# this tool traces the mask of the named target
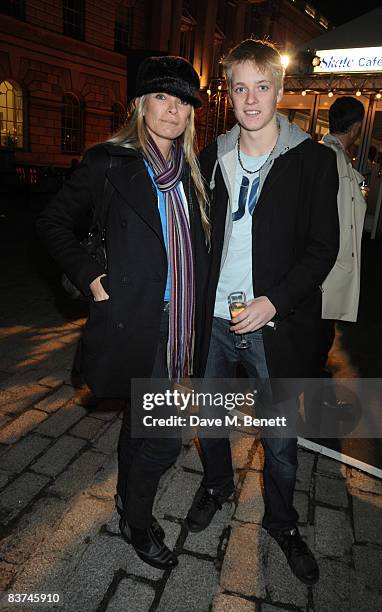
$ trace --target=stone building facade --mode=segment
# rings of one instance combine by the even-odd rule
[[[18,165],[68,167],[72,158],[79,158],[86,148],[106,138],[121,125],[125,117],[131,85],[138,61],[147,53],[179,54],[190,60],[200,75],[202,89],[206,91],[212,78],[219,75],[219,61],[223,53],[235,43],[248,36],[269,36],[284,50],[316,36],[329,26],[318,13],[312,14],[315,9],[301,0],[40,0],[3,0],[0,4],[0,153],[11,152]]]

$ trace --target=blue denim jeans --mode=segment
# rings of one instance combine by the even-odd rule
[[[275,531],[293,528],[298,521],[298,514],[293,505],[293,497],[296,479],[297,461],[297,438],[270,437],[262,439],[265,457],[263,477],[264,481],[264,495],[265,511],[262,524],[266,530]],[[244,366],[249,378],[268,379],[269,375],[267,367],[261,330],[246,334],[251,346],[247,349],[235,349],[235,335],[229,331],[230,321],[214,317],[211,340],[205,375],[205,378],[235,378],[238,365]],[[203,458],[204,472],[203,485],[223,493],[233,488],[233,471],[229,438],[217,438],[199,437]],[[293,399],[288,409],[297,417],[297,400]]]

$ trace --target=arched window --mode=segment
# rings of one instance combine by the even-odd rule
[[[125,108],[119,103],[115,103],[112,105],[111,128],[111,132],[112,134],[119,130],[119,129],[123,127],[126,117]]]
[[[133,4],[131,0],[122,0],[117,7],[116,12],[114,46],[114,50],[121,53],[126,53],[131,46],[132,42],[133,20],[133,13],[134,9],[132,5]]]
[[[21,88],[17,85],[7,80],[0,82],[0,120],[1,142],[1,147],[16,148],[23,148],[23,97]]]
[[[61,148],[63,152],[74,153],[80,153],[82,144],[81,121],[81,108],[80,103],[77,97],[69,92],[63,95],[62,106],[62,115],[61,138]]]

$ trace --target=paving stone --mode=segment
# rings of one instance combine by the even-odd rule
[[[52,415],[39,427],[37,431],[42,434],[53,437],[58,437],[62,434],[78,421],[87,414],[87,411],[82,407],[72,404],[68,404],[60,408],[56,413]]]
[[[3,380],[0,384],[0,388],[11,392],[28,385],[35,385],[37,380],[41,377],[46,375],[47,368],[42,366],[38,366],[33,368],[23,370],[18,369],[17,371],[12,373],[8,373],[6,379],[5,376]]]
[[[29,410],[4,427],[0,432],[0,442],[6,444],[12,444],[28,433],[40,423],[45,420],[47,415],[40,411],[34,410]]]
[[[99,431],[104,425],[104,421],[90,417],[84,417],[75,425],[69,431],[70,435],[72,435],[89,440],[93,440]]]
[[[382,595],[381,569],[382,567],[382,548],[379,548],[371,546],[359,546],[355,545],[353,548],[353,555],[355,567],[357,575],[368,588],[373,591]]]
[[[55,481],[53,485],[48,490],[61,497],[68,498],[79,492],[83,491],[88,487],[94,476],[104,462],[104,456],[98,453],[89,451],[84,453],[70,465],[68,469],[63,472]]]
[[[75,346],[71,344],[68,348],[65,344],[61,344],[59,349],[50,354],[40,355],[40,361],[46,359],[50,370],[63,369],[71,369],[74,361],[75,353]]]
[[[295,491],[294,496],[294,505],[299,515],[299,521],[298,519],[299,524],[307,523],[308,519],[309,497],[305,492]]]
[[[46,412],[51,413],[55,412],[61,407],[72,399],[74,392],[72,387],[64,385],[55,392],[36,404],[35,403],[35,408]]]
[[[107,533],[115,535],[119,535],[120,534],[119,525],[120,517],[117,511],[115,509],[106,523],[105,526]]]
[[[367,589],[356,574],[351,586],[351,595],[348,609],[351,612],[380,612],[382,609],[382,596]]]
[[[233,431],[230,436],[231,447],[232,457],[232,461],[234,469],[241,469],[251,462],[251,458],[249,457],[249,453],[252,449],[256,443],[254,436],[249,436],[236,431]]]
[[[318,459],[316,471],[322,474],[327,475],[333,476],[339,478],[346,478],[346,465],[342,464],[335,460],[327,457],[319,456]]]
[[[198,450],[194,444],[192,444],[188,451],[187,451],[182,459],[181,458],[180,464],[181,466],[192,470],[197,471],[203,473],[203,468],[199,454]]]
[[[4,426],[12,420],[12,416],[10,415],[4,414],[0,414],[0,428]]]
[[[1,470],[0,473],[0,489],[4,487],[7,483],[9,479],[9,478],[8,474],[7,474]]]
[[[20,571],[12,588],[17,592],[63,592],[65,602],[69,602],[86,586],[78,584],[78,592],[70,589],[71,580],[75,573],[77,567],[83,560],[84,555],[90,544],[97,536],[95,535],[112,511],[112,505],[110,501],[100,500],[95,504],[93,499],[82,495],[77,498],[52,533],[33,553]],[[122,546],[115,544],[109,554],[122,554]],[[108,566],[101,556],[97,561],[101,571]],[[79,610],[94,610],[92,606],[85,608],[78,607],[76,602],[77,607],[68,608],[75,612]],[[111,546],[110,538],[104,538],[108,540],[105,549],[105,554]],[[123,542],[119,538],[115,538],[115,542]]]
[[[200,612],[208,612],[212,598],[218,584],[218,573],[212,562],[198,559],[188,555],[181,555],[179,559],[179,565],[172,571],[160,600],[157,612],[190,612],[190,610],[197,610]]]
[[[266,535],[268,541],[267,558],[265,574],[266,587],[272,601],[298,606],[306,606],[308,599],[308,588],[298,580],[291,571],[284,554],[274,539]]]
[[[1,462],[2,468],[6,470],[11,474],[20,472],[32,462],[39,454],[43,452],[52,441],[51,439],[39,436],[36,434],[31,434],[22,439],[2,455]]]
[[[261,474],[257,472],[247,472],[241,492],[235,515],[235,518],[242,521],[261,524],[264,512],[264,502],[261,488],[262,478]]]
[[[250,525],[246,524],[234,528],[229,540],[220,576],[220,585],[222,589],[248,596],[254,596],[258,598],[265,598],[266,594],[264,568],[265,570],[266,539],[266,535],[262,528],[256,525]]]
[[[60,370],[56,370],[52,372],[40,379],[38,379],[38,385],[45,386],[51,388],[56,388],[60,386],[65,383],[70,385],[71,379],[70,371],[65,369]]]
[[[333,557],[343,557],[350,549],[353,543],[353,537],[349,519],[347,515],[344,511],[330,509],[316,506],[315,513],[315,545],[317,552],[323,555]]]
[[[349,612],[351,585],[355,578],[354,571],[345,564],[333,560],[323,559],[319,559],[320,579],[318,583],[313,586],[313,593],[314,609],[324,611]]]
[[[186,472],[180,469],[175,472],[167,487],[162,491],[157,494],[156,502],[154,506],[154,512],[155,516],[163,516],[168,515],[180,518],[185,518],[193,500],[196,491],[200,484],[201,480],[200,475]]]
[[[98,535],[90,543],[69,579],[64,591],[68,602],[64,607],[65,611],[75,612],[79,610],[97,610],[100,605],[109,586],[113,579],[116,572],[121,569],[130,572],[132,559],[127,552],[131,548],[120,538],[115,538],[105,535]],[[134,562],[136,556],[134,552]]]
[[[255,470],[262,471],[263,471],[264,463],[264,450],[262,445],[261,442],[258,442],[254,452],[254,455],[252,461],[251,468]]]
[[[109,454],[113,452],[117,449],[119,436],[121,428],[121,423],[118,419],[110,424],[107,428],[96,440],[93,444],[93,447],[99,451],[104,453]]]
[[[352,469],[350,476],[348,480],[348,485],[352,488],[358,489],[367,492],[382,495],[382,480],[368,475],[356,469]]]
[[[50,538],[56,524],[64,514],[67,507],[66,502],[55,498],[51,498],[43,497],[35,502],[30,510],[20,520],[15,531],[1,541],[0,552],[0,557],[8,562],[20,565],[26,561],[37,549],[43,541]]]
[[[299,449],[298,452],[298,466],[296,478],[296,490],[300,490],[302,491],[309,492],[312,478],[312,474],[315,456],[313,453],[309,453]]]
[[[24,404],[31,405],[47,394],[47,390],[42,388],[35,381],[34,377],[32,382],[27,383],[19,381],[12,381],[8,380],[7,383],[8,389],[0,392],[0,405],[6,407],[19,400],[23,400]],[[9,407],[7,412],[10,412]]]
[[[232,596],[221,593],[218,593],[214,599],[212,608],[212,612],[256,612],[256,607],[255,603],[241,598],[238,596]]]
[[[331,477],[320,474],[317,474],[315,481],[315,501],[320,502],[334,506],[343,507],[348,507],[348,498],[345,480]]]
[[[68,436],[62,436],[48,451],[31,466],[34,471],[48,475],[53,477],[60,473],[86,443],[84,440]]]
[[[193,551],[197,553],[206,554],[216,558],[219,545],[220,545],[224,529],[230,525],[231,519],[234,509],[233,503],[226,502],[223,506],[221,511],[218,511],[210,525],[202,532],[198,533],[189,532],[186,540],[184,544],[185,549]]]
[[[9,415],[16,416],[21,414],[33,406],[33,398],[26,397],[17,400],[8,402],[1,407],[5,413]],[[40,399],[37,396],[36,399]],[[47,391],[45,388],[45,393]]]
[[[133,580],[128,578],[124,578],[120,582],[116,591],[109,603],[106,609],[106,612],[120,612],[123,610],[127,612],[130,610],[136,612],[147,612],[150,608],[153,602],[155,595],[155,591],[150,586]]]
[[[274,605],[264,604],[264,602],[261,606],[261,612],[282,612],[280,611],[284,609],[283,608],[272,606]],[[327,612],[329,612],[328,610]]]
[[[367,542],[382,545],[382,496],[363,493],[359,493],[353,496],[353,513],[355,536],[356,542]]]
[[[165,532],[165,540],[166,544],[170,549],[174,549],[182,528],[181,524],[176,522],[162,519],[159,519],[158,523],[159,522]]]
[[[49,478],[37,474],[25,473],[8,485],[2,492],[0,502],[0,522],[6,525],[20,513],[41,490],[48,482]]]
[[[104,460],[91,484],[87,489],[87,494],[102,499],[114,500],[114,496],[116,492],[116,488],[118,464],[117,453],[113,455],[104,457]]]
[[[5,600],[6,594],[1,592],[8,590],[17,572],[18,568],[16,565],[10,564],[4,561],[0,561],[0,610],[2,609],[8,612],[5,607],[3,608],[3,597]]]

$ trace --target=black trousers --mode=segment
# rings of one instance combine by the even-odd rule
[[[126,407],[121,429],[118,448],[118,473],[117,492],[122,502],[124,516],[129,524],[140,529],[146,529],[151,525],[152,510],[160,479],[163,474],[175,461],[181,449],[181,438],[132,438],[131,433],[131,416],[130,403]],[[154,366],[151,378],[168,378],[167,361],[166,357],[169,319],[167,310],[162,316],[159,342]]]

